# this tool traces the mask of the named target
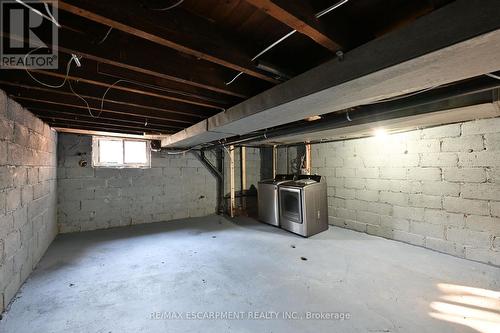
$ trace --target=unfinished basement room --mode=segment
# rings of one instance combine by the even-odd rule
[[[500,0],[0,0],[0,333],[264,332],[269,333],[385,332],[394,333],[500,333]]]

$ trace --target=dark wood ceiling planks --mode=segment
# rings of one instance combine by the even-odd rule
[[[264,62],[293,77],[334,57],[336,49],[347,51],[406,24],[453,0],[352,0],[319,19],[314,19],[313,14],[328,7],[339,0],[267,0],[186,0],[177,7],[167,11],[153,10],[173,5],[178,0],[59,0],[59,45],[60,65],[58,70],[32,70],[32,75],[44,82],[55,85],[65,78],[66,65],[73,53],[81,57],[82,68],[72,66],[68,78],[72,84],[56,89],[46,87],[36,82],[22,69],[1,69],[0,88],[52,126],[133,134],[144,133],[166,134],[173,133],[241,102],[280,83],[281,78],[258,67],[252,57],[296,27],[298,32],[259,58]],[[240,71],[245,73],[227,85]],[[1,38],[20,38],[2,33]],[[42,37],[49,32],[38,31]]]

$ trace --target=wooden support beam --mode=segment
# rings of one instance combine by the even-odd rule
[[[138,1],[131,0],[109,1],[74,0],[60,0],[58,4],[60,9],[146,40],[175,50],[249,75],[275,84],[279,82],[256,69],[249,56],[243,53],[241,47],[232,42],[230,38],[220,37],[224,34],[216,29],[215,25],[191,15],[179,8],[174,12],[156,12],[142,7]]]
[[[43,39],[50,48],[58,47],[59,53],[69,55],[73,53],[81,56],[85,59],[135,72],[163,80],[175,82],[187,86],[185,90],[195,92],[193,88],[206,90],[240,98],[246,98],[257,93],[254,88],[241,80],[237,85],[226,86],[225,82],[234,76],[234,72],[219,66],[187,56],[179,56],[178,52],[157,45],[123,33],[119,31],[113,31],[104,44],[96,45],[91,36],[83,35],[67,29],[59,29],[59,45],[50,45],[48,37]],[[0,37],[16,40],[23,40],[23,38],[15,35],[7,35],[0,30]],[[269,87],[266,83],[261,88],[257,87],[259,91]],[[140,51],[147,49],[147,53]],[[128,50],[124,54],[123,50]]]
[[[235,163],[234,159],[235,157],[234,150],[234,146],[231,145],[229,148],[230,170],[230,214],[231,218],[235,217],[236,204],[235,197]]]
[[[191,97],[201,100],[210,102],[219,107],[225,107],[234,105],[240,102],[241,98],[224,94],[222,94],[192,86],[176,82],[155,76],[143,74],[132,70],[103,63],[97,63],[97,73],[104,76],[117,79],[124,79],[164,88],[170,89],[173,91],[177,91],[179,95]]]
[[[363,45],[346,53],[343,61],[334,60],[327,62],[264,93],[260,94],[208,119],[205,127],[195,125],[170,137],[168,147],[184,147],[186,141],[191,147],[205,143],[217,132],[218,136],[217,140],[277,126],[305,119],[309,117],[336,112],[342,112],[351,108],[429,89],[497,71],[500,67],[500,22],[496,13],[500,12],[500,0],[457,0],[419,19],[412,24]]]
[[[163,118],[147,114],[141,114],[103,109],[101,113],[101,108],[88,107],[85,105],[77,105],[69,104],[47,100],[39,100],[32,98],[18,97],[10,96],[25,107],[33,109],[48,109],[55,111],[65,112],[70,111],[74,114],[78,115],[81,114],[89,114],[89,108],[91,113],[95,115],[102,114],[117,118],[141,120],[142,124],[146,121],[153,122],[160,122],[167,123],[180,129],[184,128],[189,125],[178,121],[174,119]]]
[[[240,151],[240,155],[241,163],[240,161],[241,167],[241,190],[243,191],[247,189],[246,178],[246,147],[242,146]]]
[[[240,161],[241,181],[241,202],[243,210],[244,211],[246,211],[246,198],[243,194],[246,189],[247,191],[247,181],[246,172],[247,174],[246,167],[246,147],[242,146],[240,152]]]
[[[104,112],[100,115],[97,113],[93,113],[94,117],[88,113],[76,112],[70,109],[63,111],[51,109],[47,109],[40,107],[29,106],[26,108],[39,117],[45,117],[49,118],[58,117],[63,117],[66,119],[79,120],[77,119],[87,120],[91,120],[97,124],[100,120],[109,120],[118,125],[122,124],[126,125],[128,124],[133,126],[136,125],[142,126],[146,123],[144,119],[133,119],[121,117],[114,116],[110,116]],[[151,128],[155,128],[165,130],[177,130],[183,128],[171,124],[153,120],[149,120],[147,127]]]
[[[94,130],[73,128],[59,127],[51,127],[59,133],[65,133],[86,135],[95,136],[103,136],[125,138],[137,139],[148,140],[160,140],[169,135],[159,134],[161,135],[155,134],[128,134],[108,131]]]
[[[87,126],[103,126],[107,128],[113,128],[116,130],[132,130],[146,132],[151,132],[165,134],[174,132],[172,130],[164,129],[164,128],[141,126],[135,126],[129,125],[117,124],[112,121],[105,120],[93,121],[86,120],[80,119],[75,119],[70,117],[62,116],[51,116],[37,115],[40,119],[46,122],[56,122],[54,123],[62,122],[66,124],[83,124]]]
[[[286,25],[310,38],[320,45],[335,53],[337,51],[342,47],[330,37],[325,28],[321,23],[320,20],[315,17],[314,12],[307,2],[309,1],[293,0],[246,0],[247,2]]]
[[[309,143],[308,142],[305,146],[305,169],[307,174],[311,174],[311,144]]]
[[[212,103],[200,102],[183,98],[174,97],[160,91],[160,89],[149,89],[125,82],[121,82],[113,86],[112,85],[118,80],[112,80],[108,83],[99,81],[95,79],[91,79],[84,71],[78,71],[77,75],[68,75],[67,79],[75,82],[88,84],[106,89],[122,91],[128,93],[139,94],[151,97],[163,99],[181,103],[191,104],[204,107],[213,108],[221,110],[222,108]],[[54,78],[58,78],[62,81],[66,76],[65,74],[52,71],[34,69],[29,71],[34,75],[38,76],[40,75],[49,76]],[[106,81],[110,81],[108,77]]]
[[[0,81],[0,88],[4,90],[14,99],[25,102],[32,102],[46,104],[66,106],[76,108],[82,108],[86,109],[87,105],[73,93],[59,90],[53,90],[25,85],[21,85],[9,84],[4,81]],[[172,112],[166,109],[145,106],[113,100],[107,100],[102,112],[107,112],[142,117],[149,117],[152,119],[158,119],[170,121],[188,125],[196,122],[202,117],[195,115]],[[100,98],[81,94],[80,96],[86,100],[91,110],[101,111]]]
[[[135,108],[139,111],[150,112],[155,113],[160,112],[169,117],[175,117],[181,120],[204,119],[209,116],[214,114],[215,110],[196,106],[177,103],[167,100],[158,99],[136,94],[132,94],[119,91],[110,91],[106,97],[104,103],[104,108],[108,109],[117,107],[130,109]],[[6,77],[7,81],[0,80],[0,84],[6,87],[11,94],[26,97],[39,96],[37,97],[43,100],[49,99],[43,94],[55,95],[63,95],[71,100],[76,105],[85,105],[83,101],[76,96],[68,87],[57,89],[44,88],[35,84],[30,78],[25,77],[11,76],[14,71],[8,70]],[[96,88],[83,83],[72,83],[73,89],[89,103],[95,107],[100,109],[104,89],[96,90]],[[46,81],[52,77],[41,76],[40,78]]]
[[[52,121],[49,119],[45,122],[57,131],[66,132],[81,130],[82,131],[93,131],[103,133],[101,134],[108,133],[112,133],[128,135],[127,134],[143,135],[145,131],[126,129],[127,130],[122,129],[112,128],[104,126],[98,125],[87,125],[77,124],[61,121]]]
[[[132,80],[125,78],[114,78],[109,75],[103,74],[99,72],[99,64],[94,61],[86,59],[79,60],[83,67],[76,67],[74,63],[68,74],[67,71],[67,65],[72,57],[64,54],[59,54],[59,69],[53,70],[31,69],[30,73],[36,77],[40,75],[48,76],[60,79],[60,83],[65,79],[79,82],[103,88],[103,92],[106,89],[125,91],[124,92],[137,94],[188,104],[219,110],[223,110],[227,105],[215,102],[203,97],[179,90],[168,88],[170,87],[155,86],[139,80]],[[24,69],[11,69],[15,73],[19,73],[28,76]]]

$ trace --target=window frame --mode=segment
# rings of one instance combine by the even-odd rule
[[[151,168],[151,148],[149,140],[114,137],[100,136],[92,136],[92,168],[111,168],[118,169],[131,168],[142,169]],[[109,163],[100,161],[100,140],[105,141],[117,141],[121,142],[122,146],[122,164]],[[146,163],[125,163],[125,142],[132,142],[130,141],[139,142],[144,142],[146,145]]]

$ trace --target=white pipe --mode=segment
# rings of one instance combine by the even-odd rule
[[[30,6],[24,2],[20,0],[14,0],[18,3],[29,9],[35,13],[50,21],[58,27],[60,28],[61,26],[53,16],[50,12],[47,4],[46,3],[44,4],[49,16],[48,16],[44,14],[38,10]]]
[[[341,0],[335,4],[315,14],[316,19],[317,18],[319,18],[325,15],[339,7],[348,2],[350,0]]]
[[[292,35],[298,31],[296,30],[292,30],[292,31],[288,33],[267,47],[256,55],[250,60],[254,61],[285,40]],[[325,15],[339,7],[348,2],[350,0],[341,0],[335,4],[315,14],[315,18],[319,18]],[[234,78],[224,84],[228,85],[232,84],[237,78],[243,74],[245,74],[243,72],[239,72]]]

